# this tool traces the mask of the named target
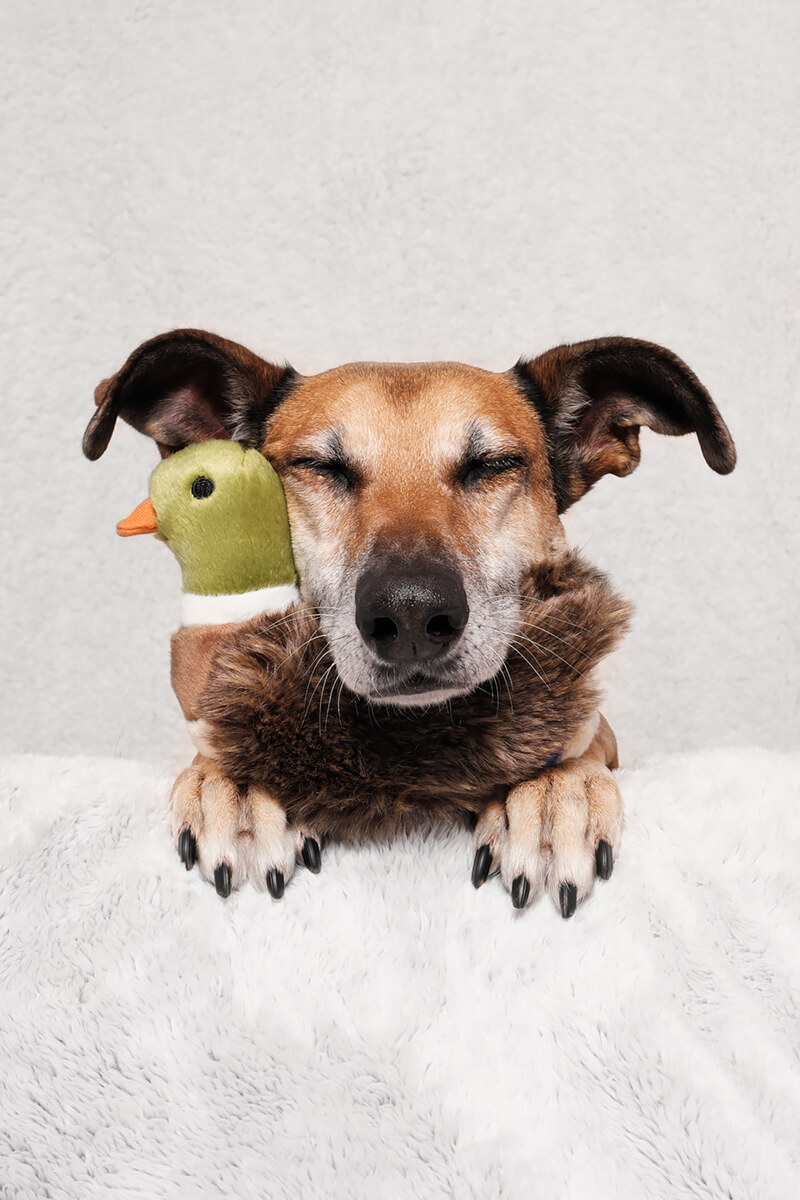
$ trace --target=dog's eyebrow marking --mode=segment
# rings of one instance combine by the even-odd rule
[[[468,428],[466,445],[462,456],[464,461],[469,461],[479,458],[486,453],[486,442],[485,433],[475,421],[471,421]]]
[[[345,463],[349,461],[350,457],[345,450],[342,442],[340,425],[336,425],[326,431],[322,431],[315,437],[303,442],[295,448],[295,454],[300,454],[306,457]]]
[[[474,420],[469,423],[467,430],[467,440],[462,456],[462,462],[478,460],[490,455],[519,454],[521,449],[516,441],[510,442],[508,437],[495,427],[491,425],[481,424]]]
[[[341,426],[337,425],[332,428],[326,436],[325,442],[327,455],[333,460],[337,461],[346,462],[348,458],[342,442],[341,431]]]

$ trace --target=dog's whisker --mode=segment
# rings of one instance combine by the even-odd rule
[[[323,734],[322,725],[322,706],[328,679],[332,671],[336,670],[336,665],[333,661],[323,675],[321,681],[322,685],[319,696],[318,715],[318,729],[321,738]]]
[[[309,689],[314,679],[314,670],[316,666],[330,651],[327,645],[317,656],[309,668],[309,676],[304,697],[304,710],[301,724],[304,723],[307,716],[316,691],[319,686],[320,681],[318,678],[309,698]]]
[[[538,649],[545,651],[557,657],[568,666],[572,667],[574,665],[568,660],[563,658],[554,650],[549,646],[538,642],[523,630],[519,630],[515,635],[515,637],[522,639]],[[578,650],[576,657],[584,660],[587,656],[582,650]],[[551,631],[544,629],[539,630],[547,637],[554,636]],[[564,644],[570,647],[572,643],[566,642]],[[563,642],[563,639],[555,639]],[[528,628],[534,628],[532,625]]]
[[[526,621],[523,626],[522,632],[528,629],[533,629],[555,639],[565,645],[571,647],[573,643],[545,626],[534,623],[530,621]]]
[[[326,710],[325,723],[325,734],[327,734],[331,706],[340,678],[337,671],[337,675],[331,688]]]
[[[298,620],[305,619],[312,615],[307,608],[299,608],[289,612],[269,623],[266,627],[265,632],[271,632],[292,622],[297,622]]]
[[[490,682],[492,689],[493,697],[495,701],[495,716],[499,717],[500,712],[501,694],[501,687],[500,678],[502,678],[501,673],[499,672],[491,678]]]
[[[553,621],[566,626],[586,631],[587,626],[568,617],[562,613],[550,611],[540,615],[546,620]],[[523,603],[523,608],[528,604],[531,598],[525,597]],[[536,603],[543,606],[549,602],[537,600]]]
[[[591,657],[586,651],[580,650],[576,653],[575,660],[571,662],[556,652],[552,647],[538,642],[521,631],[515,636],[522,639],[530,645],[557,658],[578,675],[584,674],[576,664],[585,664],[591,661]],[[540,631],[547,636],[555,636],[552,631],[546,630]],[[572,648],[570,642],[564,642],[568,648]],[[555,639],[561,641],[564,639]]]
[[[328,641],[323,633],[317,633],[308,638],[297,647],[290,651],[278,665],[278,669],[283,666],[294,656],[302,651],[315,641]]]
[[[290,623],[311,618],[318,618],[322,616],[328,616],[333,617],[337,615],[337,610],[333,609],[326,609],[310,608],[306,606],[296,608],[271,622],[266,627],[265,632],[272,632]]]
[[[526,635],[520,633],[515,635],[515,639],[522,637],[527,644],[536,649],[550,654],[566,665],[570,670],[574,671],[577,675],[581,676],[584,674],[574,665],[560,655],[550,647],[542,645]]]
[[[506,685],[508,693],[510,707],[513,716],[514,709],[512,691],[513,693],[513,680],[506,664],[504,662],[501,666],[501,675]],[[499,714],[499,708],[500,690],[498,684],[498,716]]]
[[[551,690],[550,683],[537,665],[535,665],[517,645],[513,640],[510,646],[510,650],[515,653],[526,662],[549,691]]]

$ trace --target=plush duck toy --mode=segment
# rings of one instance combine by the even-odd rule
[[[210,440],[188,446],[160,463],[151,476],[149,497],[116,526],[119,536],[153,533],[170,547],[181,566],[183,585],[181,629],[172,637],[172,682],[197,749],[206,757],[215,758],[208,722],[203,719],[199,697],[208,683],[215,657],[226,640],[248,622],[260,617],[286,613],[300,603],[284,492],[276,472],[259,452],[230,441]]]
[[[153,532],[171,548],[181,566],[183,581],[183,626],[214,625],[248,620],[265,613],[281,612],[299,600],[284,491],[276,473],[261,453],[230,441],[214,440],[193,444],[161,462],[151,477],[150,496],[116,527],[121,537]]]

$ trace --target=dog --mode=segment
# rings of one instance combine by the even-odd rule
[[[207,714],[216,735],[214,758],[201,756],[179,776],[172,793],[172,833],[187,868],[195,863],[223,896],[248,878],[277,897],[299,858],[317,870],[323,837],[370,838],[435,819],[474,818],[474,886],[498,872],[518,909],[547,889],[565,918],[614,866],[622,830],[622,803],[612,772],[618,764],[615,737],[600,713],[592,669],[628,627],[629,607],[600,575],[568,548],[560,516],[605,474],[628,475],[639,463],[641,426],[669,436],[695,433],[708,466],[724,475],[736,465],[732,437],[706,389],[683,361],[665,348],[632,338],[609,337],[560,346],[499,374],[458,363],[395,364],[354,363],[306,378],[207,331],[177,330],[145,342],[95,393],[96,409],[84,436],[84,453],[94,460],[106,450],[118,417],[154,439],[162,456],[206,438],[233,438],[266,454],[284,483],[305,609],[293,621],[261,623],[232,641],[207,690]],[[318,723],[304,721],[310,688],[319,698]]]

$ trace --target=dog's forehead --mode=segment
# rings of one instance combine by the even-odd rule
[[[391,452],[395,445],[409,446],[409,430],[417,447],[434,444],[440,453],[461,454],[469,437],[483,437],[487,449],[511,440],[531,445],[541,442],[541,431],[535,414],[510,376],[459,363],[437,362],[401,364],[383,363],[351,363],[316,376],[304,377],[279,409],[271,423],[269,443],[274,446],[309,438],[337,437],[350,452]]]

